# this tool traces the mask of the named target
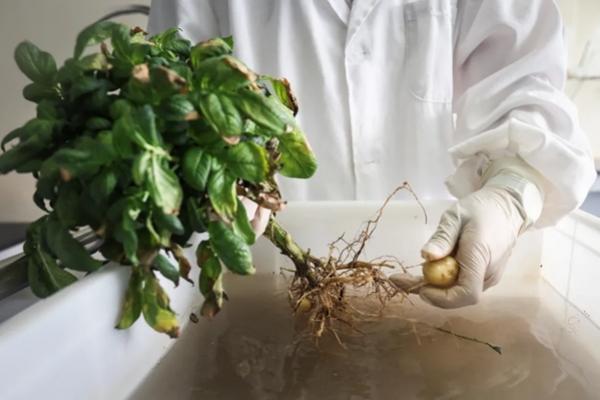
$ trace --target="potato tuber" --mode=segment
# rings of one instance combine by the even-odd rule
[[[453,286],[457,280],[459,272],[459,266],[455,258],[448,256],[441,259],[432,261],[428,261],[423,264],[423,273],[425,282],[430,285],[440,288],[447,288]]]

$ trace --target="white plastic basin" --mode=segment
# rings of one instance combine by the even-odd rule
[[[50,298],[37,302],[0,324],[0,399],[121,399],[130,396],[175,342],[153,331],[141,319],[128,331],[113,330],[128,277],[128,269],[117,266],[111,266],[84,279]],[[600,294],[596,288],[600,278],[600,220],[583,213],[574,213],[555,228],[546,231],[543,239],[541,232],[528,233],[522,237],[514,251],[506,274],[500,285],[486,292],[486,297],[501,296],[540,296],[540,302],[553,316],[563,331],[552,336],[552,346],[559,352],[563,341],[565,346],[573,346],[573,339],[600,365]],[[377,209],[380,203],[313,202],[290,204],[277,218],[303,247],[311,249],[312,254],[326,255],[328,243],[344,232],[350,238]],[[425,224],[422,212],[413,202],[393,202],[388,205],[378,229],[367,250],[365,258],[391,253],[409,264],[419,262],[419,248],[434,229],[441,213],[449,203],[443,202],[426,202],[429,222]],[[185,324],[191,311],[199,306],[201,298],[196,288],[183,281],[177,289],[171,290],[172,284],[165,282],[172,300],[173,308],[179,312],[181,321]],[[261,239],[254,247],[255,263],[259,272],[269,274],[289,264],[268,241]],[[211,322],[202,321],[192,329],[211,329]],[[543,281],[547,281],[554,289],[550,297]],[[193,260],[193,247],[188,254]]]

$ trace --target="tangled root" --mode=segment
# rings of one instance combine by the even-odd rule
[[[405,182],[391,193],[385,200],[372,219],[365,222],[364,227],[353,240],[348,240],[342,235],[329,244],[329,255],[324,258],[317,258],[302,250],[287,236],[286,246],[281,246],[282,241],[274,241],[284,254],[292,258],[296,267],[289,288],[289,299],[295,313],[306,316],[308,322],[309,334],[317,340],[325,334],[332,334],[343,347],[343,343],[340,334],[341,329],[360,332],[356,325],[357,320],[374,317],[374,313],[358,309],[350,299],[354,297],[369,297],[376,298],[380,313],[389,301],[397,296],[407,298],[408,293],[396,286],[383,271],[387,269],[399,269],[406,272],[404,264],[394,256],[383,256],[370,260],[362,260],[361,257],[379,222],[388,203],[398,192],[405,190],[412,194],[420,206],[427,220],[425,210],[409,184]],[[267,236],[273,238],[272,226],[270,234],[268,229]]]

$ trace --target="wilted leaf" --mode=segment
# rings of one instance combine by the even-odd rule
[[[185,255],[182,248],[178,244],[172,243],[171,249],[174,255],[178,262],[179,266],[179,275],[184,279],[189,282],[193,284],[193,281],[189,278],[189,274],[191,270],[191,265],[189,261]]]
[[[299,130],[279,137],[279,150],[281,154],[280,162],[281,166],[280,173],[285,176],[296,178],[309,178],[316,172],[317,166],[316,158],[305,137]]]
[[[260,78],[270,83],[274,96],[275,94],[282,104],[283,104],[292,111],[293,115],[296,115],[298,111],[298,106],[296,98],[292,92],[289,81],[285,78],[279,79],[268,76],[263,76]]]
[[[174,312],[170,309],[167,296],[163,289],[160,287],[159,283],[154,274],[150,272],[145,274],[144,281],[143,300],[142,311],[145,319],[150,326],[157,331],[168,334],[172,338],[178,337],[179,333],[179,325]]]
[[[101,53],[94,53],[83,57],[79,62],[80,66],[84,71],[93,70],[106,71],[110,69],[112,65],[108,61],[107,57]]]
[[[252,120],[258,125],[264,128],[272,135],[280,135],[291,132],[297,125],[290,110],[278,101],[271,97],[267,97],[259,93],[248,90],[242,90],[235,99],[235,103],[246,117]]]
[[[210,58],[232,54],[232,46],[221,38],[215,38],[197,44],[197,45],[192,48],[190,57],[193,68],[198,69],[203,62]]]
[[[128,286],[123,304],[121,310],[121,315],[115,328],[122,329],[126,329],[133,325],[134,322],[138,319],[142,312],[143,290],[143,286],[144,282],[142,274],[138,267],[133,267],[130,277]]]
[[[231,56],[223,56],[216,58],[212,58],[200,63],[194,71],[194,84],[196,89],[203,93],[225,93],[234,94],[240,89],[249,85],[256,81],[256,75],[237,59]]]

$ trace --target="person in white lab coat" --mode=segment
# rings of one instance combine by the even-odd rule
[[[457,285],[446,290],[425,286],[419,291],[422,298],[438,307],[451,308],[477,303],[482,291],[498,282],[517,236],[531,226],[549,226],[581,204],[595,176],[589,145],[578,124],[576,109],[564,94],[566,56],[559,10],[552,0],[152,0],[149,28],[150,34],[178,25],[185,37],[195,42],[218,36],[233,35],[236,55],[256,71],[289,79],[300,103],[299,121],[314,148],[320,167],[311,180],[280,180],[284,196],[291,200],[380,200],[402,181],[408,180],[422,199],[455,196],[460,200],[443,215],[437,230],[421,251],[426,259],[437,259],[454,252],[461,268]],[[411,285],[412,277],[398,274],[393,279],[404,288]]]

